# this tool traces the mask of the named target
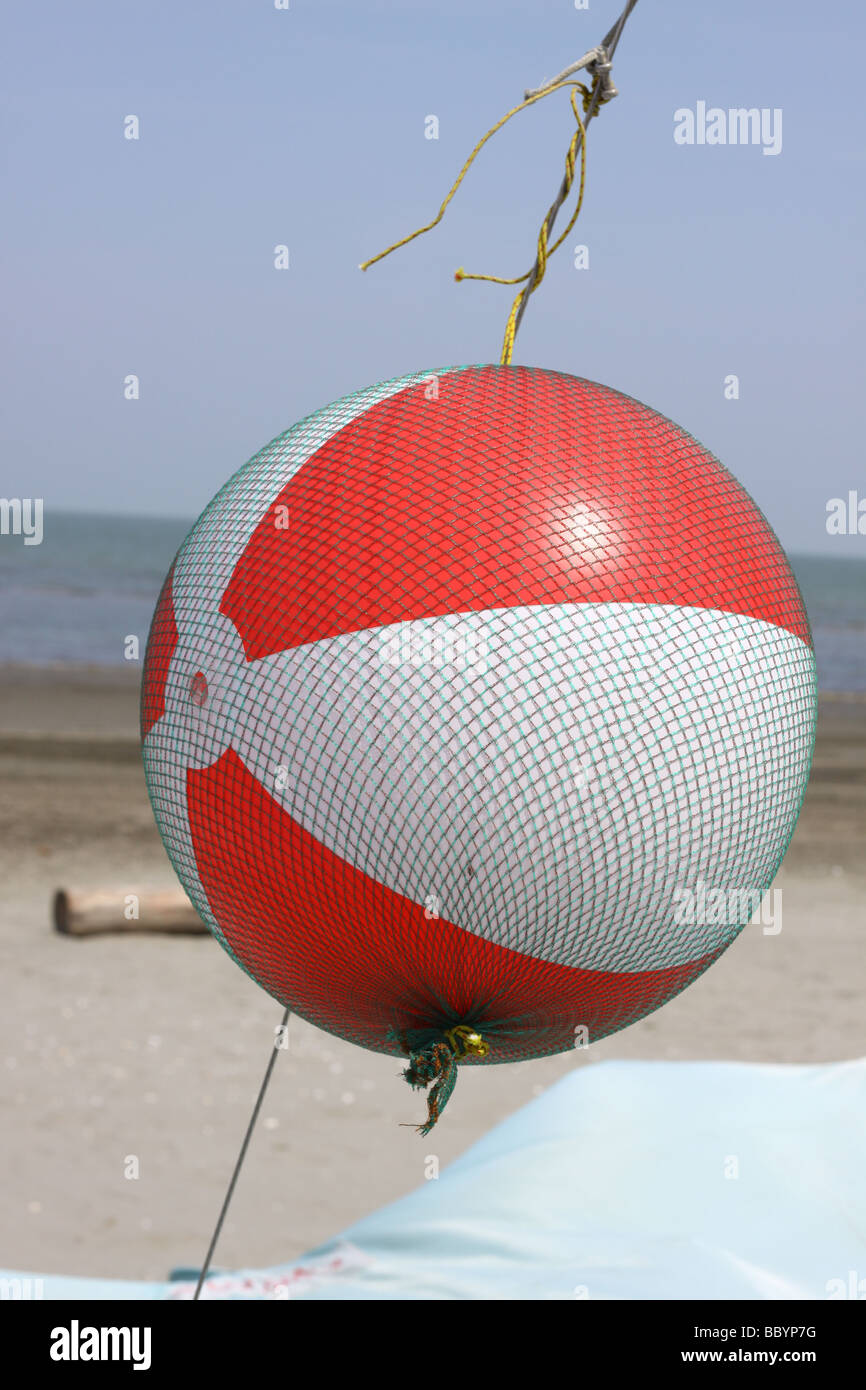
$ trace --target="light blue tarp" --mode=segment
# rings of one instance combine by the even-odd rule
[[[294,1264],[216,1276],[207,1285],[209,1297],[320,1299],[576,1299],[686,1298],[825,1299],[866,1295],[866,1065],[866,1060],[818,1066],[608,1061],[579,1068],[492,1131],[456,1161],[413,1193],[364,1219]],[[94,1299],[190,1298],[193,1285],[181,1282],[148,1283],[42,1276],[42,1297]]]

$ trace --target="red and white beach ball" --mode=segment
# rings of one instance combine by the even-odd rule
[[[561,373],[512,365],[444,369],[376,385],[320,410],[261,449],[216,496],[182,546],[159,599],[145,661],[142,719],[146,775],[157,822],[176,870],[201,915],[231,955],[274,997],[317,1025],[375,1050],[401,1052],[394,1033],[435,1033],[468,1023],[490,1043],[489,1062],[537,1056],[601,1037],[647,1014],[691,983],[732,941],[773,879],[793,830],[809,770],[816,712],[815,667],[806,613],[784,554],[760,511],[722,465],[677,425],[617,391]]]

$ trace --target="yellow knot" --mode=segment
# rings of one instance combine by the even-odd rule
[[[453,1028],[445,1031],[444,1035],[455,1057],[460,1060],[469,1055],[483,1057],[489,1054],[489,1045],[477,1031],[468,1025],[458,1025]]]
[[[465,273],[462,267],[456,270],[454,276],[455,281],[459,282],[466,278]]]
[[[575,84],[582,97],[582,104],[584,116],[588,114],[591,103],[597,91],[601,88],[598,103],[599,107],[607,103],[612,99],[611,95],[602,85],[600,78],[596,75],[591,89],[581,82]]]

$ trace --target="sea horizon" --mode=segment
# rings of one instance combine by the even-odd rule
[[[137,636],[142,655],[157,597],[171,562],[194,522],[194,518],[145,516],[108,512],[60,510],[51,513],[50,528],[41,545],[25,545],[23,536],[4,536],[0,545],[0,665],[36,667],[128,667],[137,664],[126,657],[126,637]],[[818,685],[822,691],[866,693],[866,557],[821,552],[791,552],[788,557],[803,594],[812,629],[818,668]]]

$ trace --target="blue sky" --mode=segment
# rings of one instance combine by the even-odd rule
[[[46,507],[192,517],[252,452],[309,411],[371,382],[430,367],[498,359],[511,291],[452,280],[456,266],[512,276],[531,265],[538,225],[558,185],[573,122],[564,92],[517,116],[484,151],[438,229],[362,275],[357,264],[432,216],[476,139],[523,94],[598,42],[618,12],[617,0],[576,11],[573,0],[293,0],[287,13],[268,0],[123,0],[75,5],[46,0],[7,11],[3,37],[2,127],[7,331],[4,335],[3,495],[44,496]],[[826,500],[857,488],[864,494],[864,136],[859,101],[866,49],[866,20],[858,3],[639,1],[614,62],[619,95],[590,129],[585,209],[570,241],[590,246],[590,270],[578,271],[564,246],[524,318],[514,360],[591,377],[638,397],[688,428],[740,477],[790,549],[863,554],[864,537],[827,537]],[[673,112],[697,104],[782,109],[783,146],[774,158],[755,146],[677,146]],[[291,270],[272,268],[276,243],[289,244]],[[123,378],[138,374],[142,398],[124,401]],[[726,374],[740,377],[740,400],[723,398]],[[126,115],[140,117],[140,140],[123,139]],[[425,116],[439,117],[439,140],[424,139]]]

